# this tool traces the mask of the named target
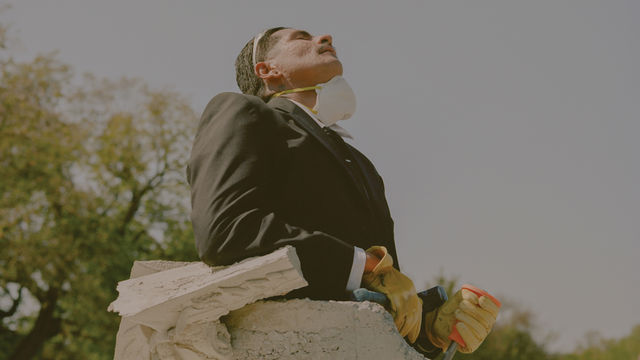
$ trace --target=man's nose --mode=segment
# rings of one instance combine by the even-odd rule
[[[317,38],[317,40],[320,44],[327,43],[330,45],[332,45],[332,36],[328,34],[324,34],[326,35],[319,35]]]

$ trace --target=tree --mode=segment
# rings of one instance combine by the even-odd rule
[[[556,360],[634,360],[640,359],[640,325],[636,325],[628,336],[618,339],[604,339],[596,332],[588,332],[585,337],[585,343],[579,346],[575,352],[570,354],[559,355]]]
[[[0,353],[11,359],[28,359],[38,356],[44,359],[106,359],[112,357],[118,317],[105,311],[115,296],[116,282],[127,278],[133,260],[148,258],[180,260],[197,260],[188,215],[188,189],[185,183],[185,165],[196,118],[185,100],[173,92],[151,90],[139,80],[106,81],[88,77],[81,86],[72,86],[73,72],[52,55],[42,55],[29,62],[17,62],[5,55],[0,61],[0,180],[0,300]]]

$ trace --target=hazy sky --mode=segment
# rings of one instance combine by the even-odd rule
[[[332,35],[347,77],[358,97],[358,112],[343,125],[355,135],[357,146],[372,159],[385,180],[388,198],[396,225],[396,237],[401,265],[420,289],[440,272],[485,288],[502,297],[517,301],[537,314],[541,328],[558,333],[553,349],[569,349],[590,329],[609,337],[625,336],[640,319],[640,167],[640,1],[541,0],[525,1],[283,1],[39,0],[12,0],[13,8],[0,15],[2,23],[9,23],[22,44],[13,52],[18,58],[59,49],[59,58],[79,71],[115,78],[126,76],[141,77],[154,86],[170,86],[190,97],[198,113],[212,96],[223,91],[237,91],[233,63],[242,46],[263,28],[284,25]]]

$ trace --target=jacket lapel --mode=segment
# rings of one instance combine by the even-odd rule
[[[352,173],[347,166],[345,159],[340,150],[327,137],[327,136],[320,127],[307,113],[292,102],[283,98],[275,98],[269,101],[268,105],[273,108],[280,110],[290,115],[296,123],[316,139],[332,156],[343,171],[350,179],[365,202],[366,206],[371,210],[371,200],[366,193],[366,189],[370,189],[369,184],[361,183]],[[354,167],[360,164],[353,164]]]

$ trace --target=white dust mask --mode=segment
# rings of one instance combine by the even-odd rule
[[[346,120],[352,117],[356,107],[356,100],[354,92],[346,80],[341,76],[336,76],[326,83],[317,85],[316,91],[317,95],[316,99],[316,103],[313,109],[317,114],[319,120],[328,126],[330,126],[341,120]]]
[[[327,126],[330,126],[341,120],[349,119],[355,111],[356,103],[355,95],[348,83],[342,76],[335,76],[330,81],[310,87],[286,90],[272,95],[275,97],[285,94],[312,90],[316,90],[316,104],[312,110],[317,116],[320,121]]]

